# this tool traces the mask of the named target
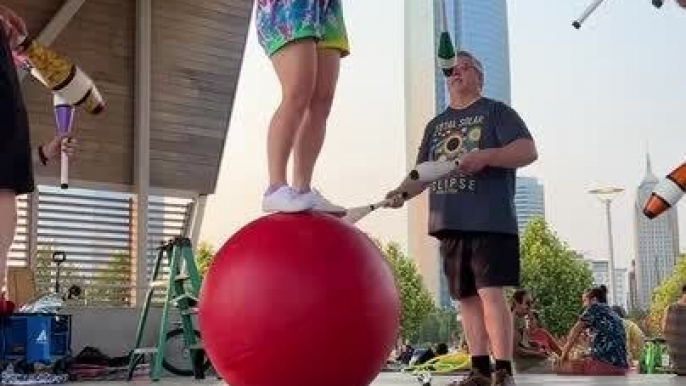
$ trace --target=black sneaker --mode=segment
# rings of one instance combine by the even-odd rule
[[[506,370],[501,370],[496,371],[492,375],[492,382],[491,386],[516,386],[514,379],[514,377],[509,374]]]
[[[470,374],[466,377],[461,380],[453,382],[446,386],[491,386],[492,384],[491,378],[487,377],[483,375],[479,372],[475,370],[475,371],[470,372]]]

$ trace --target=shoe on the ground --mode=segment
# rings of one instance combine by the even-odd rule
[[[501,369],[496,371],[492,375],[492,386],[516,386],[513,376],[509,374],[506,370]]]
[[[453,382],[446,386],[492,386],[492,379],[483,375],[475,370],[471,372],[466,377],[461,380]]]
[[[311,210],[316,211],[327,213],[338,216],[343,216],[347,213],[347,208],[334,204],[323,196],[320,192],[315,189],[311,189],[308,193],[302,193],[303,199],[311,203]]]
[[[312,200],[300,194],[292,188],[288,186],[283,186],[268,194],[265,194],[262,201],[262,207],[263,211],[269,213],[278,212],[293,213],[306,211],[312,209],[313,204]]]

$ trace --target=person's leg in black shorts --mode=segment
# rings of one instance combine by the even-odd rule
[[[451,297],[459,301],[463,325],[474,369],[483,375],[490,376],[491,371],[489,354],[492,353],[496,360],[496,370],[506,370],[511,373],[511,366],[513,347],[513,328],[511,316],[504,292],[505,288],[518,286],[520,281],[520,269],[519,240],[517,235],[486,233],[457,233],[441,240],[441,254],[443,259],[444,269],[450,288]]]
[[[5,290],[7,260],[9,251],[16,231],[16,196],[34,191],[34,184],[27,112],[25,107],[9,42],[7,28],[0,28],[0,292]]]

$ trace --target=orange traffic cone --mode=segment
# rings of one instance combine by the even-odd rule
[[[657,217],[672,207],[676,205],[678,201],[682,198],[686,191],[686,163],[683,163],[668,175],[659,181],[652,192],[644,207],[643,212],[648,218],[653,219]]]

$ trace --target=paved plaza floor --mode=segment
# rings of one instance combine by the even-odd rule
[[[639,385],[654,386],[686,386],[686,377],[679,377],[668,375],[634,375],[626,377],[567,377],[552,375],[519,375],[517,379],[517,386],[593,386],[597,385],[608,386],[635,386]],[[74,385],[89,386],[140,385],[178,386],[189,385],[221,386],[226,384],[211,377],[202,381],[196,381],[191,378],[170,377],[158,382],[153,383],[143,379],[138,379],[131,382],[120,381],[112,382],[96,382],[78,383]],[[382,373],[371,386],[420,386],[417,380],[409,374],[397,373]],[[444,386],[457,377],[437,376],[432,379],[432,386]],[[321,386],[327,386],[326,380],[322,380]]]

